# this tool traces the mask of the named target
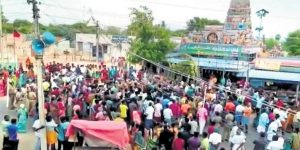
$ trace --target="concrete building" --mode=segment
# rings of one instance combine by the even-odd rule
[[[100,43],[99,50],[99,55],[100,59],[102,56],[102,52],[101,48],[103,48],[104,61],[107,62],[113,61],[115,59],[125,59],[130,46],[129,42],[132,37],[122,36],[103,35],[99,35],[99,45]],[[80,54],[84,52],[88,53],[93,59],[96,59],[96,35],[94,34],[88,34],[78,33],[77,32],[75,42],[76,40],[76,54]],[[121,37],[123,38],[118,38]]]

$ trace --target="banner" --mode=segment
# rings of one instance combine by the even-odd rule
[[[218,44],[200,43],[189,43],[181,46],[179,51],[182,53],[186,53],[192,55],[204,55],[225,56],[229,57],[232,56],[236,56],[236,57],[241,55],[242,47],[236,45],[228,44]]]
[[[256,60],[255,63],[255,68],[257,69],[268,70],[275,71],[279,71],[280,69],[281,63],[280,61],[264,60]]]

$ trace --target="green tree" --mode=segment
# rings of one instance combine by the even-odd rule
[[[154,25],[153,22],[154,19],[152,15],[152,11],[147,8],[148,7],[141,6],[139,9],[135,8],[132,9],[130,15],[131,19],[131,23],[128,27],[128,32],[137,37],[132,41],[128,60],[133,63],[138,63],[142,61],[142,59],[136,56],[137,55],[141,56],[147,59],[152,61],[159,62],[163,61],[165,59],[165,55],[172,49],[174,48],[174,44],[170,41],[170,35],[169,31],[160,25]]]
[[[2,15],[2,23],[4,24],[8,22],[8,19],[3,15],[3,11],[1,15]]]
[[[15,21],[14,19],[13,25],[14,29],[24,34],[28,34],[33,33],[33,28],[32,23],[26,20],[24,20],[16,19]]]
[[[284,43],[284,50],[286,50],[289,54],[290,55],[300,55],[300,30],[296,30],[298,31],[291,32],[288,36],[285,42]]]
[[[178,29],[180,30],[171,31],[171,36],[183,37],[184,36],[187,34],[187,30],[183,29]]]
[[[206,25],[222,25],[222,23],[220,21],[216,20],[212,20],[205,18],[194,17],[194,18],[189,20],[187,23],[187,30],[190,31],[195,31],[199,32],[203,30]]]
[[[199,73],[199,67],[198,69],[197,64],[192,58],[192,56],[185,54],[184,53],[181,57],[186,60],[185,61],[180,62],[176,64],[172,64],[171,67],[174,70],[178,72],[186,74],[190,76],[191,77],[197,77]]]
[[[112,35],[118,35],[122,34],[122,32],[121,28],[113,26],[110,26],[106,27],[106,29],[104,31],[105,34]]]
[[[269,38],[265,40],[265,42],[267,50],[270,50],[274,48],[275,46],[279,44],[279,43],[276,39],[272,38]]]

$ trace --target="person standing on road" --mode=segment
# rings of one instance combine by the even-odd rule
[[[56,129],[56,130],[58,133],[58,150],[59,150],[63,149],[61,148],[66,149],[66,147],[65,146],[67,141],[64,139],[66,139],[65,135],[67,128],[69,124],[69,122],[68,122],[66,117],[61,117],[60,119],[60,123]]]
[[[219,134],[219,129],[215,129],[214,133],[209,136],[210,150],[218,150],[219,147],[222,142],[222,136],[223,135]]]
[[[263,109],[261,114],[259,118],[257,129],[258,134],[259,133],[264,132],[266,132],[267,125],[269,124],[269,117],[265,109]]]
[[[163,111],[164,121],[165,122],[169,125],[173,124],[172,123],[172,119],[173,115],[171,110],[167,105],[166,107]]]
[[[1,122],[2,126],[3,138],[3,146],[1,147],[6,147],[4,146],[8,144],[8,140],[9,140],[7,128],[10,124],[10,120],[9,122],[10,118],[9,115],[5,115],[4,118],[5,119]]]
[[[199,134],[202,135],[206,122],[208,115],[206,108],[204,108],[203,103],[199,103],[199,106],[197,114],[199,122]]]
[[[188,143],[188,150],[198,150],[200,146],[199,132],[194,132],[193,137],[189,138]]]
[[[244,150],[244,145],[246,141],[246,136],[243,134],[242,133],[241,129],[239,129],[235,132],[237,133],[230,139],[230,141],[233,145],[232,150]]]
[[[245,128],[245,133],[248,133],[248,127],[250,119],[252,112],[251,104],[250,103],[248,104],[247,105],[244,109],[243,117],[242,120],[242,124]]]
[[[234,117],[233,113],[230,113],[226,114],[225,118],[225,122],[224,126],[223,135],[225,141],[228,141],[230,137],[231,128],[234,126],[234,122],[232,121],[234,121]]]
[[[260,134],[260,138],[258,140],[254,140],[253,142],[254,146],[254,149],[252,150],[265,150],[267,143],[266,139],[265,138],[265,132],[261,132]]]
[[[42,126],[39,119],[37,117],[37,120],[35,120],[32,127],[35,133],[35,145],[34,143],[35,147],[34,150],[40,150],[41,148],[41,141],[40,137],[41,139],[41,134],[40,130],[46,127],[44,126]]]
[[[28,112],[27,107],[26,109],[24,104],[21,104],[19,109],[18,112],[18,132],[22,133],[26,133],[27,131],[27,126]]]
[[[298,127],[297,129],[296,127],[295,132],[292,133],[292,143],[291,141],[292,146],[292,150],[299,150],[300,148],[300,131]]]
[[[9,140],[8,139],[9,147],[10,147],[9,150],[18,150],[18,146],[19,140],[17,134],[18,130],[17,123],[17,119],[13,118],[12,120],[11,118],[11,124],[7,126],[7,129]]]

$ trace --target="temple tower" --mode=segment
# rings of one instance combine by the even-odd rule
[[[250,0],[231,0],[230,6],[227,13],[227,17],[225,21],[225,27],[224,25],[225,30],[245,30],[251,28],[251,15]]]

